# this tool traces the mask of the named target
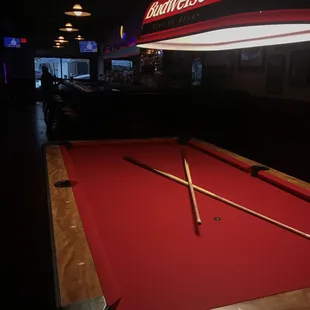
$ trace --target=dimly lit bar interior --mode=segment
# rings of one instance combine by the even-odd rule
[[[310,0],[200,0],[82,1],[56,0],[52,2],[11,0],[4,3],[1,19],[1,103],[6,127],[4,167],[3,233],[4,281],[6,292],[2,299],[2,308],[88,310],[310,310]]]

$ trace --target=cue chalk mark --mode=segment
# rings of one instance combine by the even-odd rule
[[[189,192],[190,190],[191,202],[192,204],[195,217],[195,218],[197,225],[201,225],[202,223],[200,216],[196,198],[193,186],[191,174],[188,162],[186,157],[185,150],[182,150],[181,153],[182,158],[186,176],[188,184]]]
[[[239,210],[249,214],[267,222],[290,232],[300,236],[307,239],[310,239],[310,234],[304,232],[266,216],[243,206],[227,199],[205,189],[193,184],[194,189],[201,193],[224,203]],[[137,166],[154,173],[167,178],[180,184],[188,187],[188,182],[178,177],[160,170],[149,166],[143,163],[141,163],[134,159],[126,155],[123,159]]]

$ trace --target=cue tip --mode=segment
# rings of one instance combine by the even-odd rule
[[[198,220],[197,222],[197,226],[198,224],[199,226],[203,224],[202,223],[201,220]]]

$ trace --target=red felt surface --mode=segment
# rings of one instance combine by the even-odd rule
[[[74,145],[70,151],[61,148],[69,176],[77,182],[73,189],[105,296],[110,305],[120,298],[119,310],[151,310],[155,309],[206,310],[243,301],[302,288],[310,286],[310,241],[279,228],[199,193],[196,194],[202,222],[199,237],[195,233],[188,189],[183,186],[135,166],[121,159],[126,155],[185,179],[180,152],[181,146],[174,143],[156,143],[95,144]],[[240,204],[309,233],[310,204],[223,162],[186,146],[187,155],[194,183]],[[214,221],[214,217],[221,217],[222,221]]]
[[[230,156],[229,155],[222,152],[205,144],[203,144],[196,140],[190,140],[190,145],[196,147],[201,150],[206,152],[215,157],[238,168],[247,172],[251,172],[252,168],[252,165],[237,158]]]

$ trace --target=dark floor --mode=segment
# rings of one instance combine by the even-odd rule
[[[12,107],[8,109],[9,118],[8,149],[8,156],[7,167],[9,184],[8,188],[10,211],[8,222],[9,232],[7,230],[10,245],[7,258],[11,267],[9,289],[10,293],[15,295],[10,302],[10,307],[19,306],[26,307],[30,306],[34,309],[54,309],[52,266],[49,233],[48,210],[46,200],[46,194],[44,168],[42,158],[41,145],[46,142],[45,129],[41,105],[23,109],[22,111]]]

